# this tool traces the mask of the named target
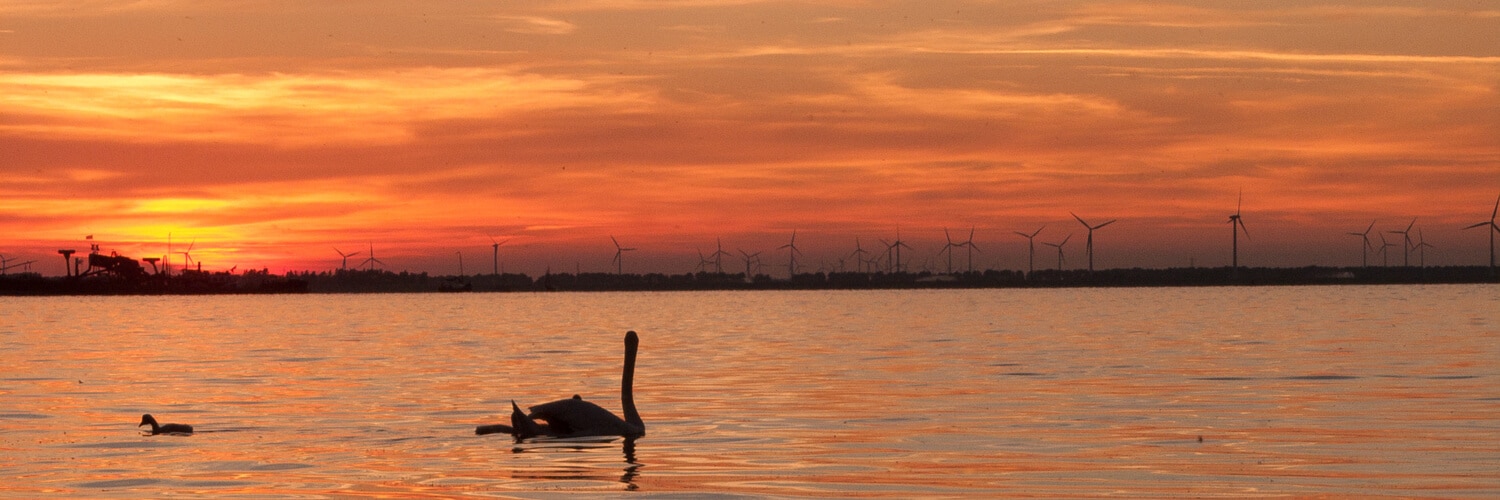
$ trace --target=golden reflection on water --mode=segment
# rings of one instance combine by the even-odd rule
[[[1188,496],[1495,497],[1500,490],[1500,287],[1449,286],[788,293],[523,294],[112,298],[0,298],[0,497],[323,496],[444,497],[715,493],[780,496],[944,497],[971,496]],[[642,439],[512,441],[508,436],[474,436],[474,425],[506,421],[511,398],[526,406],[578,394],[619,412],[620,335],[629,328],[642,333],[636,397],[649,431]],[[145,413],[196,427],[194,436],[145,436],[132,425]]]

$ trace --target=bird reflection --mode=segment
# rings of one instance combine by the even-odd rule
[[[516,444],[511,451],[516,454],[561,451],[586,452],[611,448],[616,439],[590,439],[541,437],[529,439],[517,439]],[[622,450],[625,466],[617,481],[626,485],[626,490],[635,491],[639,486],[633,482],[640,474],[639,470],[645,465],[638,461],[636,453],[636,437],[623,438]],[[589,467],[583,467],[540,474],[519,474],[515,477],[533,479],[566,480],[608,480],[614,477],[594,473]]]

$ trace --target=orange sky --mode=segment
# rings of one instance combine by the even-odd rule
[[[1357,265],[1359,246],[1348,231],[1402,229],[1414,217],[1429,244],[1428,264],[1483,264],[1489,248],[1481,230],[1459,230],[1489,216],[1500,187],[1500,5],[1470,0],[1319,5],[1313,2],[1085,2],[774,2],[709,0],[508,2],[78,1],[0,1],[0,254],[50,276],[63,271],[57,248],[86,249],[90,233],[104,249],[135,257],[160,256],[188,241],[206,269],[326,270],[339,266],[337,253],[374,250],[387,269],[455,273],[461,251],[467,273],[491,271],[490,237],[510,240],[500,255],[508,272],[613,270],[611,234],[637,251],[626,254],[626,272],[690,272],[720,237],[726,250],[758,251],[784,275],[784,245],[795,229],[805,271],[836,268],[859,236],[867,250],[901,230],[913,269],[947,267],[936,255],[946,226],[958,237],[975,228],[976,267],[1024,269],[1026,241],[1012,233],[1046,226],[1037,241],[1057,242],[1072,232],[1068,263],[1083,266],[1082,230],[1069,211],[1095,222],[1121,220],[1096,234],[1097,267],[1227,265],[1230,215],[1241,189],[1250,241],[1241,241],[1241,263],[1254,266]]]

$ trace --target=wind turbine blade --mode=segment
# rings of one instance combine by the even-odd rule
[[[1066,244],[1066,242],[1070,240],[1071,236],[1071,234],[1070,234],[1065,237],[1065,239],[1058,245],[1060,246],[1064,244]]]
[[[1106,226],[1115,222],[1117,222],[1117,220],[1111,220],[1109,221],[1101,224],[1097,226],[1090,228],[1096,230]]]
[[[1030,239],[1030,238],[1034,236],[1029,234],[1018,231],[1014,231],[1014,233],[1022,237]]]
[[[1033,237],[1040,233],[1045,227],[1045,225],[1044,225],[1036,231],[1031,234],[1032,238]]]
[[[1375,226],[1376,221],[1371,221],[1373,222],[1369,225],[1364,233],[1361,233],[1367,235],[1373,228],[1374,224]]]
[[[1089,224],[1080,217],[1075,214],[1071,212],[1070,211],[1070,215],[1072,215],[1079,222],[1086,227],[1089,227]]]
[[[1497,196],[1497,198],[1494,210],[1492,210],[1492,214],[1491,221],[1493,222],[1496,217],[1500,215],[1500,196]]]
[[[1244,234],[1248,240],[1250,237],[1248,231],[1245,226],[1242,219],[1237,219],[1236,221],[1239,228]]]
[[[1482,222],[1469,226],[1468,226],[1462,229],[1469,229],[1486,226],[1489,226],[1493,224],[1493,222]]]

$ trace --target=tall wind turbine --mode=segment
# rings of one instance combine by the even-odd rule
[[[1382,258],[1382,267],[1388,267],[1388,248],[1396,245],[1387,241],[1384,234],[1380,234],[1380,238],[1383,244],[1377,249]]]
[[[948,229],[945,226],[944,230],[946,242],[944,246],[940,249],[938,253],[941,254],[945,252],[947,253],[947,274],[952,274],[952,266],[953,248],[958,247],[953,241]]]
[[[195,239],[190,242],[189,247],[185,251],[179,252],[184,258],[184,262],[183,271],[189,270],[190,264],[193,260],[191,257],[190,252],[195,244],[196,240]]]
[[[1425,248],[1434,248],[1433,245],[1426,243],[1424,238],[1420,229],[1418,229],[1419,235],[1418,241],[1414,247],[1419,251],[1419,266],[1425,269]]]
[[[796,230],[794,230],[789,243],[778,248],[778,250],[787,248],[789,256],[789,262],[788,266],[789,270],[789,279],[795,276],[796,264],[796,257],[801,253],[795,245]]]
[[[1091,225],[1075,214],[1071,213],[1088,231],[1087,235],[1086,250],[1088,257],[1089,264],[1088,268],[1091,273],[1094,270],[1093,265],[1094,250],[1093,243],[1093,238],[1092,234],[1096,230],[1116,222],[1116,220],[1111,220],[1096,226]]]
[[[856,259],[856,272],[868,272],[864,267],[865,262],[864,255],[870,253],[862,248],[859,238],[856,236],[856,250],[849,255]]]
[[[965,247],[967,251],[968,267],[968,272],[973,274],[973,265],[972,256],[974,251],[980,251],[976,244],[972,241],[975,233],[975,228],[971,226],[971,231],[968,237],[965,241],[960,243],[960,245]]]
[[[751,270],[751,266],[752,262],[758,262],[758,257],[761,252],[749,253],[746,252],[742,249],[737,250],[742,254],[745,264],[745,273],[746,279],[751,279],[753,276]]]
[[[347,259],[352,256],[356,256],[361,252],[355,252],[346,254],[340,250],[335,247],[332,248],[342,257],[341,265],[340,269],[347,269]]]
[[[722,261],[722,257],[727,255],[732,256],[732,255],[722,249],[722,239],[717,237],[716,238],[716,251],[711,255],[714,259],[716,274],[723,274]]]
[[[367,259],[360,263],[361,267],[368,265],[368,270],[375,271],[375,265],[378,264],[383,266],[385,263],[377,258],[373,250],[373,243],[371,242],[369,246],[369,251]]]
[[[617,264],[617,274],[623,274],[623,252],[636,250],[636,248],[627,248],[621,247],[618,241],[611,235],[611,239],[617,249],[617,250],[612,261]]]
[[[1500,215],[1500,197],[1497,197],[1495,207],[1492,211],[1491,218],[1487,221],[1474,224],[1463,229],[1469,229],[1483,227],[1488,227],[1487,233],[1489,237],[1490,249],[1490,253],[1489,264],[1492,278],[1496,275],[1495,237],[1495,233],[1500,233],[1500,226],[1496,222],[1497,215]]]
[[[1374,248],[1368,236],[1376,222],[1377,221],[1373,221],[1364,232],[1349,232],[1348,235],[1357,236],[1362,238],[1362,267],[1368,267],[1367,251]]]
[[[1030,234],[1017,231],[1014,233],[1025,238],[1028,240],[1028,278],[1034,271],[1034,239],[1045,227],[1045,225]]]
[[[509,242],[509,239],[497,243],[494,238],[490,237],[492,244],[493,274],[498,276],[500,274],[498,266],[498,248]]]
[[[1228,222],[1231,226],[1232,238],[1232,268],[1238,270],[1237,250],[1238,246],[1238,233],[1243,232],[1249,240],[1248,230],[1244,226],[1241,216],[1242,193],[1237,204],[1236,212],[1228,217]]]
[[[1071,233],[1059,243],[1048,243],[1044,242],[1044,245],[1051,246],[1057,249],[1058,265],[1057,267],[1058,271],[1062,271],[1064,262],[1065,261],[1063,248],[1071,237]]]
[[[1412,249],[1414,244],[1412,239],[1410,237],[1410,232],[1415,223],[1416,219],[1415,217],[1406,229],[1398,231],[1388,231],[1388,233],[1395,234],[1399,234],[1403,236],[1403,242],[1402,246],[1403,250],[1403,267],[1409,267],[1409,254]]]
[[[912,248],[901,239],[899,228],[897,228],[897,233],[895,241],[889,244],[889,250],[894,252],[894,272],[898,273],[902,272],[902,261],[900,253],[901,248],[904,247],[910,249]]]

